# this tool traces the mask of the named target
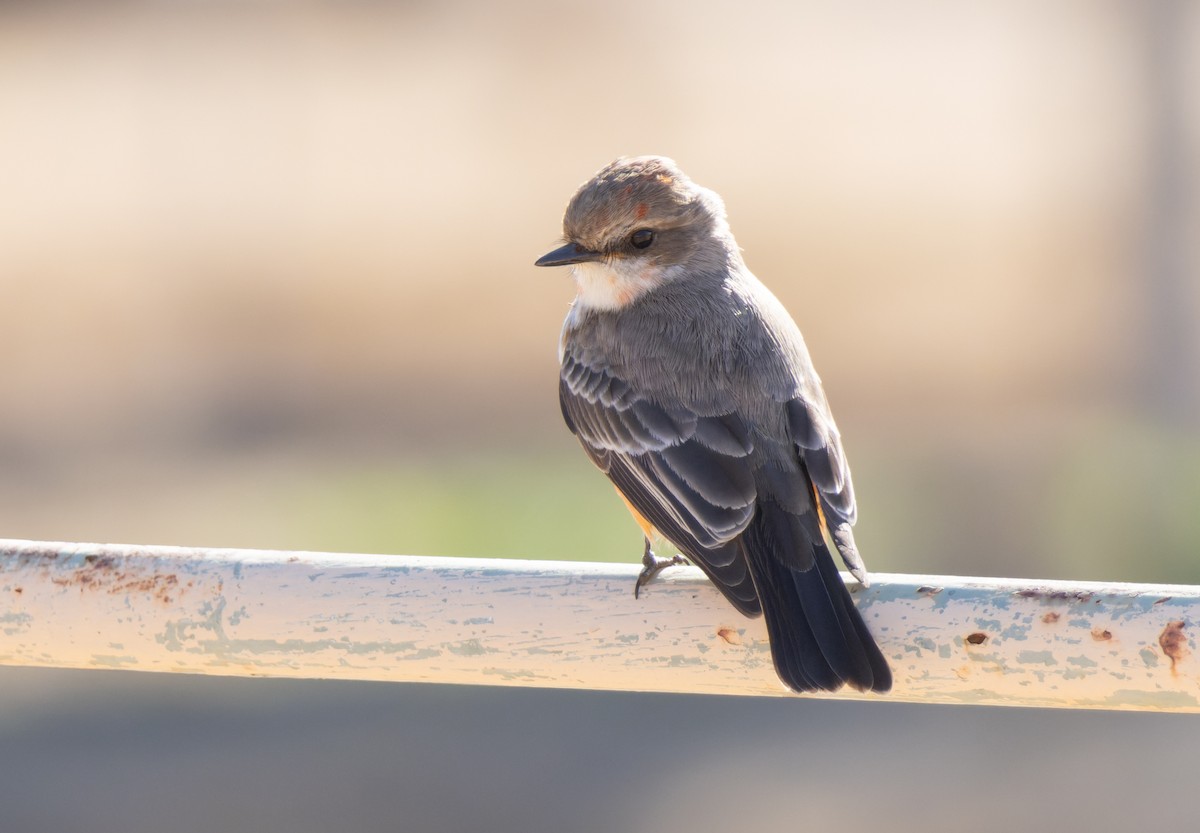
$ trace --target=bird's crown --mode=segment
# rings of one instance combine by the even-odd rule
[[[593,251],[617,253],[629,245],[639,249],[638,243],[652,235],[678,229],[702,234],[710,230],[716,222],[724,223],[724,207],[717,195],[695,184],[668,158],[660,156],[620,157],[601,170],[579,188],[568,205],[564,218],[564,234],[567,239]]]

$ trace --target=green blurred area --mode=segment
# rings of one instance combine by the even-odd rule
[[[330,454],[327,449],[295,446],[182,460],[105,460],[24,481],[18,489],[0,483],[0,501],[28,508],[8,526],[8,535],[26,538],[450,556],[634,562],[641,558],[641,534],[606,478],[590,464],[563,426],[556,426],[557,444],[516,442],[510,449],[432,448],[401,455]],[[972,439],[903,445],[848,441],[860,511],[856,534],[871,571],[1162,583],[1200,582],[1200,441],[1193,434],[1150,427],[1145,421],[1102,419],[1086,424],[1057,444],[976,445]]]
[[[570,460],[542,455],[508,456],[484,453],[467,457],[453,457],[343,472],[325,480],[295,484],[290,508],[301,519],[294,535],[311,548],[344,551],[460,556],[596,561],[640,560],[642,551],[640,534],[605,478],[584,459]]]
[[[1200,441],[1195,436],[1151,431],[1135,423],[1119,423],[1087,430],[1038,461],[935,447],[903,453],[869,447],[853,458],[861,513],[857,536],[870,568],[876,571],[1163,583],[1197,583],[1200,572]],[[581,454],[551,454],[532,450],[521,454],[482,453],[411,459],[315,473],[305,479],[291,480],[275,506],[280,515],[295,519],[284,538],[268,544],[284,548],[458,556],[637,562],[641,555],[641,535],[608,482]]]

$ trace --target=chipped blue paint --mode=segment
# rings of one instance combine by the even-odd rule
[[[27,613],[9,613],[0,614],[0,631],[9,636],[14,636],[29,628],[33,620],[32,616]]]
[[[496,652],[496,650],[487,648],[477,639],[468,639],[452,645],[447,645],[447,650],[451,653],[460,656],[474,656]]]
[[[1014,624],[1002,629],[998,628],[1000,637],[1009,640],[1021,641],[1027,638],[1029,634],[1032,624],[1027,620],[1022,620],[1021,622]]]
[[[388,655],[396,659],[415,658],[425,658],[439,656],[442,652],[426,648],[420,649],[412,642],[386,642],[382,641],[362,642],[352,642],[345,638],[326,638],[322,639],[256,639],[200,640],[198,644],[207,651],[216,653],[228,660],[244,659],[248,656],[269,655],[302,655],[333,651],[350,656]],[[450,646],[450,652],[461,653]],[[486,653],[480,647],[475,653]],[[472,652],[464,650],[462,654],[467,655]]]
[[[163,632],[156,636],[156,641],[165,646],[168,651],[183,651],[184,639],[180,632],[180,626],[178,622],[167,622]]]
[[[1200,702],[1195,695],[1190,695],[1182,691],[1158,691],[1152,692],[1136,689],[1124,689],[1113,693],[1103,704],[1115,707],[1144,707],[1151,710],[1174,709],[1181,709],[1194,710],[1200,706]]]
[[[398,655],[403,654],[398,658],[411,662],[437,658],[442,656],[442,651],[432,648],[423,648],[413,651],[405,651],[403,652],[398,650],[394,652]]]
[[[1058,661],[1056,660],[1052,651],[1046,650],[1042,651],[1026,650],[1021,650],[1017,656],[1017,661],[1022,664],[1029,665],[1035,664],[1050,665],[1057,665]]]

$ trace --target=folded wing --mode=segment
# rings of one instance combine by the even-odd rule
[[[762,611],[746,561],[736,540],[754,516],[757,493],[750,457],[753,446],[747,427],[737,414],[700,415],[681,405],[663,403],[641,393],[607,369],[591,367],[568,354],[564,358],[560,384],[560,403],[565,421],[594,463],[607,474],[626,499],[710,578],[736,608],[750,616]]]

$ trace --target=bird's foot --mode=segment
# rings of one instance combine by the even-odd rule
[[[649,539],[647,539],[642,562],[644,566],[636,581],[634,593],[635,599],[639,597],[640,589],[657,576],[666,567],[689,564],[687,560],[681,555],[676,555],[671,558],[659,558],[651,551]]]

